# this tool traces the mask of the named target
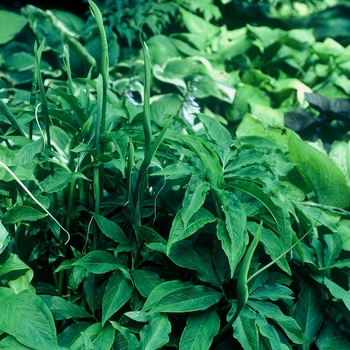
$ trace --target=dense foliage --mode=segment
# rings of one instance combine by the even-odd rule
[[[320,40],[307,28],[284,29],[248,24],[240,28],[228,29],[220,10],[227,0],[215,5],[212,1],[144,1],[102,1],[95,3],[89,0],[92,15],[85,22],[74,15],[58,11],[47,11],[28,5],[19,13],[0,10],[0,23],[6,23],[6,30],[0,31],[1,58],[0,95],[0,349],[233,349],[350,349],[350,343],[350,219],[350,176],[348,131],[350,112],[348,97],[350,91],[349,46],[335,37]]]

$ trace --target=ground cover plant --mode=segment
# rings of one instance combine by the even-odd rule
[[[28,6],[21,15],[13,15],[14,31],[2,36],[2,84],[0,104],[0,194],[0,348],[7,349],[291,349],[346,349],[350,348],[349,319],[350,224],[348,208],[350,203],[349,144],[345,134],[337,133],[325,148],[321,140],[308,144],[294,131],[284,125],[284,112],[290,112],[288,117],[315,123],[325,114],[332,120],[343,122],[347,107],[335,109],[337,99],[346,97],[348,48],[332,41],[317,42],[310,32],[277,31],[248,25],[240,30],[227,31],[205,21],[189,9],[180,8],[186,32],[165,36],[154,35],[146,41],[140,32],[141,51],[132,60],[113,62],[119,49],[110,42],[113,33],[104,24],[103,14],[95,3],[88,0],[94,20],[95,52],[77,36],[83,25],[76,17],[61,21],[56,14]],[[305,40],[314,48],[306,60],[299,61]],[[22,29],[33,35],[25,44],[18,34]],[[287,78],[291,66],[300,72],[300,78]],[[322,99],[325,86],[334,94]],[[275,71],[269,69],[274,59],[280,62]],[[200,41],[204,24],[208,36]],[[342,126],[334,122],[334,130],[340,131]],[[334,75],[318,74],[330,70]]]

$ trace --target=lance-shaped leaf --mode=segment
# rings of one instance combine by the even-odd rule
[[[324,282],[325,284],[333,296],[334,298],[339,299],[343,301],[345,305],[348,309],[350,312],[350,291],[347,291],[345,290],[337,284],[331,281],[330,279],[326,278],[325,277]]]
[[[131,278],[126,270],[117,270],[111,276],[106,287],[105,293],[103,297],[102,306],[102,325],[116,312],[128,301],[132,293],[133,289]]]
[[[195,212],[189,221],[187,225],[186,230],[182,219],[182,214],[183,208],[176,214],[169,236],[167,247],[167,254],[169,254],[171,246],[175,243],[180,241],[190,236],[196,232],[205,225],[209,223],[214,222],[216,219],[209,211],[201,207],[197,212]]]
[[[73,263],[73,265],[78,266],[82,266],[87,270],[93,273],[97,274],[101,274],[117,269],[122,265],[119,259],[118,259],[106,251],[101,251],[97,250],[89,253]]]
[[[195,212],[197,212],[202,206],[205,200],[207,191],[211,188],[208,182],[204,181],[201,177],[196,174],[194,174],[191,179],[188,185],[182,205],[184,206],[181,212],[181,217],[183,221],[184,226],[185,230],[189,221]]]
[[[39,296],[27,290],[17,294],[8,288],[0,287],[0,330],[11,335],[17,339],[17,341],[30,348],[35,349],[57,350],[56,330],[53,318],[49,310]]]
[[[220,319],[215,310],[215,306],[207,309],[203,311],[195,312],[190,314],[187,320],[186,325],[180,339],[179,350],[204,350],[209,349],[212,343],[214,337],[218,332],[220,323]]]
[[[144,326],[140,332],[140,349],[149,350],[157,349],[161,349],[163,346],[169,342],[169,334],[171,330],[171,324],[166,314],[155,313],[150,315],[149,324]]]
[[[248,242],[248,234],[246,230],[246,214],[240,202],[232,192],[216,189],[213,190],[218,200],[218,204],[221,205],[221,208],[225,215],[225,221],[219,220],[217,227],[217,236],[220,241],[230,264],[231,276],[232,279],[235,269],[242,258]]]

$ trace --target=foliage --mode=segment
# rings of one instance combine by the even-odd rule
[[[349,260],[350,242],[348,212],[350,193],[348,140],[340,140],[331,144],[329,156],[320,142],[308,144],[283,124],[283,113],[299,105],[317,107],[317,94],[304,96],[304,92],[334,91],[332,97],[346,97],[348,49],[332,41],[316,42],[310,31],[285,31],[248,25],[242,29],[230,31],[207,22],[184,7],[179,10],[188,32],[166,36],[156,35],[142,43],[142,56],[131,62],[115,62],[113,58],[118,52],[98,6],[88,0],[96,23],[92,27],[98,47],[94,53],[78,36],[83,24],[75,17],[67,18],[29,6],[22,11],[31,27],[23,29],[33,37],[25,43],[13,34],[23,28],[23,19],[14,21],[14,31],[8,33],[3,44],[2,97],[9,103],[0,102],[0,180],[1,206],[0,218],[0,349],[207,349],[211,348],[276,349],[309,348],[314,345],[319,349],[349,349]],[[290,72],[300,71],[300,78],[290,78]],[[333,71],[331,78],[316,72]],[[313,52],[305,53],[310,43]]]

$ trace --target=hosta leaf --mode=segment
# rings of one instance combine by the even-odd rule
[[[269,302],[249,300],[248,305],[257,311],[266,318],[268,318],[272,320],[280,326],[288,337],[296,344],[304,344],[305,340],[304,341],[303,333],[300,327],[297,323],[294,318],[284,315],[277,305],[275,305]]]
[[[51,312],[55,320],[63,320],[71,318],[91,318],[94,317],[87,312],[87,311],[75,304],[66,300],[61,297],[57,296],[45,295],[40,295],[40,297],[44,302]]]
[[[209,308],[203,311],[200,311],[189,314],[186,324],[180,339],[179,350],[204,350],[209,349],[212,343],[214,336],[218,333],[220,324],[220,319],[215,310],[215,308]]]
[[[41,186],[42,186],[44,192],[48,193],[52,193],[60,191],[64,189],[69,183],[75,179],[80,178],[87,180],[87,179],[83,174],[76,172],[72,172],[72,173],[56,171],[53,175],[49,175],[46,179],[41,182]]]
[[[259,339],[258,328],[256,322],[256,315],[252,309],[246,307],[241,310],[239,315],[233,324],[234,331],[233,335],[240,343],[244,349],[259,350]],[[228,317],[231,316],[231,309]]]
[[[7,246],[9,242],[10,238],[9,233],[4,226],[0,220],[0,255]]]
[[[289,139],[289,148],[291,159],[297,166],[301,174],[307,183],[311,184],[317,194],[319,202],[323,204],[343,208],[348,206],[350,202],[350,188],[347,184],[344,176],[340,169],[336,165],[327,155],[320,152],[300,139],[296,134],[292,134]]]
[[[148,350],[159,349],[169,342],[169,334],[171,330],[171,324],[166,314],[155,313],[150,315],[149,324],[144,326],[140,332],[140,349]]]
[[[85,267],[84,268],[92,273],[101,274],[117,269],[121,266],[121,262],[116,258],[108,252],[104,251],[95,250],[87,254],[78,260],[73,263],[73,265]]]
[[[348,309],[350,312],[350,291],[347,291],[345,290],[337,284],[333,282],[329,279],[328,278],[324,278],[324,282],[327,287],[333,296],[334,298],[339,299],[343,301],[345,305]]]
[[[205,251],[202,251],[202,254],[198,253],[193,246],[189,241],[184,240],[172,245],[169,255],[168,255],[171,260],[178,266],[190,269],[195,270],[199,279],[204,282],[207,282],[220,288],[220,284],[216,275],[213,268],[212,263],[210,252],[205,253]]]
[[[27,23],[27,19],[23,16],[11,11],[0,10],[0,45],[2,45],[13,39],[24,27]]]
[[[323,322],[323,316],[318,302],[319,298],[318,294],[314,288],[310,285],[304,281],[301,284],[301,288],[298,301],[295,306],[295,318],[298,323],[302,329],[304,333],[308,343],[310,345],[315,341],[320,328]]]
[[[129,245],[128,239],[127,238],[123,230],[114,222],[102,216],[95,213],[94,212],[93,216],[102,232],[104,234],[109,238],[113,240],[118,243],[121,243],[127,246]]]
[[[17,294],[8,288],[0,287],[0,331],[10,334],[14,337],[21,343],[33,349],[58,349],[56,338],[56,330],[54,322],[50,312],[42,300],[35,294],[27,290]]]
[[[147,270],[135,270],[132,272],[132,276],[136,287],[138,291],[142,296],[147,298],[149,296],[153,289],[165,281],[155,272]]]
[[[212,222],[216,220],[214,216],[210,212],[203,208],[201,208],[196,212],[195,212],[189,221],[187,226],[185,229],[182,217],[182,211],[185,209],[182,209],[177,213],[173,222],[171,230],[169,236],[167,247],[167,254],[169,254],[171,246],[175,243],[180,241],[190,236],[196,232],[205,225]]]
[[[191,178],[186,191],[184,199],[182,204],[183,208],[181,212],[181,216],[184,226],[185,230],[189,221],[195,212],[197,212],[202,206],[206,198],[206,194],[210,188],[210,186],[208,182],[202,180],[201,177],[196,174],[194,174]]]
[[[43,218],[47,216],[48,214],[40,212],[37,210],[31,207],[24,205],[20,205],[22,206],[16,206],[12,207],[7,211],[6,212],[3,217],[3,222],[9,224],[13,224],[21,222],[30,221],[36,221]]]
[[[246,230],[246,214],[241,203],[232,192],[216,189],[212,189],[218,199],[218,203],[225,215],[225,222],[222,220],[219,221],[217,227],[217,238],[221,241],[222,247],[229,261],[231,273],[231,279],[238,264],[241,260],[248,242],[248,234]]]
[[[266,48],[279,41],[284,38],[287,34],[287,33],[278,28],[273,28],[262,26],[252,26],[248,24],[247,26],[248,32],[261,41],[263,45],[263,48]]]
[[[256,289],[251,293],[249,297],[252,299],[260,300],[264,300],[271,299],[269,300],[290,299],[294,299],[293,295],[293,291],[288,288],[288,287],[278,284],[273,283],[275,284],[267,284],[260,287]]]
[[[102,306],[102,324],[103,324],[126,303],[129,299],[132,293],[133,289],[131,278],[127,272],[121,270],[117,270],[111,276],[106,287],[105,293],[103,297]]]

